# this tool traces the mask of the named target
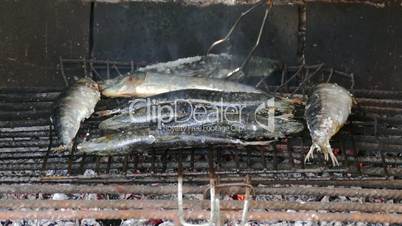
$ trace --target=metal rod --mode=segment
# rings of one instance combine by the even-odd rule
[[[247,217],[244,219],[244,210],[249,211],[244,207],[248,204],[248,208],[252,210],[260,209],[279,210],[318,210],[337,211],[341,212],[348,211],[374,212],[381,213],[402,213],[402,204],[376,203],[364,203],[342,202],[330,202],[326,203],[322,202],[305,202],[283,201],[264,201],[260,200],[256,201],[251,200],[245,205],[245,201],[229,200],[224,200],[220,202],[220,207],[222,211],[233,210],[243,210],[242,213],[243,222],[247,222]],[[9,200],[0,203],[0,208],[5,209],[19,210],[20,209],[88,209],[92,208],[107,209],[119,209],[123,210],[128,209],[178,209],[177,201],[171,200]],[[206,200],[185,200],[182,205],[184,209],[205,209],[210,207],[210,201]]]
[[[261,2],[266,2],[267,5],[265,11],[261,24],[257,38],[257,39],[254,45],[251,49],[246,57],[240,66],[231,72],[225,77],[228,78],[229,78],[238,72],[243,70],[244,68],[247,64],[254,53],[260,42],[262,34],[264,30],[265,25],[267,20],[268,15],[272,7],[272,0],[267,0],[269,1],[264,0]]]
[[[52,147],[53,139],[53,135],[52,131],[53,125],[53,120],[51,116],[49,119],[49,142],[47,150],[45,156],[43,160],[42,167],[42,169],[43,173],[46,169],[48,158]]]
[[[0,185],[0,193],[28,193],[26,194],[43,193],[47,194],[56,193],[63,193],[67,194],[82,193],[116,194],[133,193],[140,193],[145,195],[150,194],[157,194],[161,195],[166,194],[175,194],[177,191],[177,187],[170,185],[157,186],[135,185],[104,185],[100,184],[90,185],[75,185],[37,184],[29,184],[22,186],[19,184],[12,184],[10,185]],[[329,189],[325,187],[311,187],[307,188],[295,187],[281,187],[277,188],[269,187],[259,187],[254,187],[254,191],[256,195],[262,194],[281,195],[301,195],[324,196],[336,196],[359,197],[381,197],[391,199],[402,199],[402,190],[378,189],[361,189],[343,188]],[[202,185],[197,186],[183,186],[183,193],[199,194],[203,194],[208,187],[208,186]],[[227,187],[223,188],[217,188],[221,192],[225,192],[232,194],[244,192],[244,188],[234,187]],[[387,181],[387,180],[372,181],[382,187],[387,187]],[[388,181],[394,184],[392,185],[400,188],[402,183],[400,180],[398,185],[396,181]],[[359,185],[358,183],[354,184],[350,183],[344,183],[345,186],[350,186]],[[332,185],[329,182],[326,186]],[[355,181],[360,183],[365,181]],[[254,179],[252,183],[256,183]]]
[[[298,33],[297,48],[298,64],[300,65],[304,65],[306,64],[305,55],[306,37],[307,25],[307,14],[306,5],[302,4],[298,6]]]
[[[228,32],[223,39],[218,40],[213,43],[208,49],[207,52],[207,56],[212,50],[212,49],[218,45],[223,43],[229,40],[233,32],[236,28],[242,19],[247,15],[253,11],[259,6],[263,4],[265,2],[260,0],[259,2],[250,8],[243,12],[241,14],[237,19]]]
[[[60,66],[60,70],[65,86],[66,87],[70,86],[69,85],[66,75],[65,76],[64,65],[63,66],[64,62],[63,59],[60,55],[59,60]]]
[[[250,194],[250,187],[246,187],[245,190],[245,198],[242,211],[242,216],[240,226],[245,226],[248,220],[248,213],[250,206],[251,199]],[[249,176],[246,176],[246,180],[245,183],[250,185],[251,187],[251,180]]]
[[[137,218],[160,219],[176,219],[177,215],[176,211],[170,210],[154,210],[152,211],[146,210],[64,210],[54,211],[50,210],[44,211],[0,211],[0,219],[7,219],[11,220],[24,219],[38,219],[61,220],[66,220],[90,218],[99,219],[122,219]],[[306,221],[339,221],[344,222],[348,221],[357,222],[399,223],[402,223],[402,215],[392,214],[364,213],[331,213],[309,212],[305,213],[297,212],[281,212],[277,211],[267,212],[249,212],[249,219],[259,221],[281,220],[284,221],[297,221],[301,220]],[[194,210],[185,214],[185,218],[190,219],[204,219],[208,218],[210,213],[207,211],[198,211]],[[241,214],[237,211],[221,211],[221,217],[230,220],[237,220],[241,219]]]
[[[211,194],[211,202],[210,200],[211,205],[211,209],[210,216],[208,222],[209,223],[199,224],[192,224],[185,221],[184,216],[183,197],[183,179],[182,175],[179,175],[178,178],[177,197],[178,209],[177,214],[180,224],[184,226],[212,226],[214,223],[214,214],[213,209],[215,200],[213,198],[215,195],[215,190],[213,185],[211,184],[210,190]]]

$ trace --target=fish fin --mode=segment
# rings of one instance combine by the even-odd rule
[[[71,149],[72,148],[72,144],[67,144],[69,145],[60,145],[56,147],[51,147],[50,151],[54,153],[56,153],[60,154],[65,152]]]
[[[353,97],[352,98],[352,102],[354,105],[358,105],[359,104],[357,100],[357,98]]]
[[[306,162],[310,160],[310,158],[313,159],[314,157],[314,152],[317,148],[317,151],[321,151],[321,150],[320,146],[315,143],[313,143],[310,148],[307,154],[306,154],[304,162],[306,163]]]
[[[264,141],[240,141],[240,144],[246,146],[252,146],[265,145],[269,145],[274,142],[278,140],[275,139],[274,140]]]
[[[117,108],[116,109],[106,110],[98,111],[94,113],[93,114],[94,117],[103,117],[119,113],[121,112],[121,109]]]
[[[273,117],[280,119],[285,120],[283,121],[288,121],[294,117],[294,115],[292,114],[282,114],[284,115],[275,116]]]
[[[339,166],[339,163],[336,157],[333,152],[330,144],[329,141],[328,142],[324,148],[323,146],[323,151],[322,149],[324,156],[325,160],[328,161],[330,157],[333,166]]]

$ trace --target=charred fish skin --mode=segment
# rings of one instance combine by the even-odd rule
[[[218,137],[228,137],[247,141],[254,140],[269,140],[281,138],[301,132],[304,128],[303,123],[292,118],[292,115],[263,116],[255,115],[254,112],[248,112],[245,108],[241,115],[226,115],[224,119],[213,119],[207,115],[204,119],[198,118],[196,119],[192,118],[186,121],[168,123],[163,125],[162,129],[171,133],[180,132],[184,134],[191,134],[195,131],[196,133],[206,135]]]
[[[109,97],[148,97],[177,90],[192,89],[200,89],[214,91],[239,92],[256,93],[262,93],[262,91],[250,86],[236,82],[210,78],[191,77],[172,75],[168,75],[156,73],[150,73],[137,72],[124,76],[120,76],[113,79],[106,80],[100,83],[99,83],[102,95]]]
[[[110,155],[129,152],[134,148],[138,150],[147,149],[151,147],[191,147],[203,145],[224,144],[248,145],[250,144],[265,145],[271,141],[303,130],[303,123],[281,115],[274,117],[275,128],[271,131],[255,121],[248,121],[249,118],[254,118],[263,117],[259,115],[253,116],[254,112],[251,108],[246,111],[242,121],[236,122],[236,115],[228,119],[231,121],[216,121],[212,120],[207,116],[203,118],[192,119],[180,122],[174,122],[168,123],[161,128],[143,127],[136,127],[120,132],[114,132],[109,135],[89,140],[81,143],[77,148],[80,153],[84,153],[100,155]],[[259,123],[264,123],[262,119]]]
[[[133,148],[137,149],[146,149],[152,147],[161,146],[165,146],[179,140],[185,139],[185,134],[178,133],[176,134],[170,134],[165,131],[161,130],[155,130],[148,128],[126,131],[116,132],[103,136],[91,139],[83,142],[77,145],[77,149],[79,153],[84,153],[100,155],[110,155],[130,152]],[[201,138],[201,136],[193,134]]]
[[[149,72],[165,74],[172,74],[182,76],[202,77],[223,79],[227,77],[227,75],[238,67],[243,63],[245,56],[234,55],[230,55],[226,53],[222,53],[220,54],[209,54],[205,56],[197,56],[185,58],[181,58],[176,60],[149,65],[138,69],[138,71],[145,72]],[[247,67],[247,74],[239,73],[243,76],[250,77],[266,77],[271,75],[276,70],[280,69],[281,65],[279,62],[266,58],[253,56],[249,61]],[[232,76],[229,80],[239,80],[237,76]]]
[[[94,110],[95,106],[100,99],[100,93],[96,82],[89,78],[82,78],[77,81],[63,93],[59,97],[54,108],[53,113],[54,120],[58,138],[60,143],[65,146],[71,145],[72,141],[75,137],[80,127],[81,122],[90,117]]]
[[[137,134],[130,131],[126,132],[115,133],[85,141],[77,145],[77,149],[79,153],[84,153],[100,155],[107,155],[112,154],[125,153],[129,152],[131,148],[136,147],[140,147],[145,145],[149,145],[154,143],[156,139],[154,135],[148,134],[150,135],[144,134]]]
[[[344,88],[336,84],[327,83],[323,83],[318,85],[312,94],[308,99],[305,112],[305,117],[312,141],[312,144],[308,153],[305,158],[306,161],[313,157],[313,153],[316,149],[324,154],[325,161],[331,159],[333,165],[339,165],[335,155],[333,153],[329,142],[332,136],[336,134],[339,130],[346,122],[351,111],[353,103],[352,95]]]
[[[192,89],[187,89],[185,90],[179,90],[152,96],[145,100],[139,101],[139,99],[133,99],[121,105],[115,107],[115,109],[99,112],[100,115],[106,115],[116,113],[125,113],[145,107],[151,102],[154,105],[171,104],[178,103],[199,104],[211,106],[227,108],[230,107],[242,107],[257,106],[265,103],[271,100],[273,101],[277,112],[290,113],[294,111],[294,106],[288,99],[275,97],[272,95],[264,93],[226,92]],[[137,103],[134,106],[133,102]]]
[[[116,133],[82,142],[83,143],[78,144],[77,149],[78,153],[82,153],[98,155],[107,155],[124,154],[130,152],[134,148],[137,150],[146,150],[150,148],[167,147],[190,147],[221,144],[226,145],[230,144],[237,145],[266,145],[271,141],[255,142],[249,142],[238,139],[227,137],[220,137],[201,134],[168,134],[163,131],[150,131],[146,129],[144,130]]]
[[[197,103],[221,107],[232,107],[241,106],[246,107],[259,105],[271,99],[275,102],[278,111],[285,112],[285,111],[289,112],[294,110],[293,106],[288,102],[284,99],[277,98],[272,95],[265,93],[232,92],[218,91],[205,90],[197,89],[188,89],[184,90],[179,90],[160,94],[149,97],[153,102],[157,104],[172,103],[176,101],[182,102]]]
[[[211,97],[198,96],[186,95],[188,96],[179,95],[177,96],[187,98],[174,103],[171,102],[170,95],[174,99],[175,95],[168,93],[169,95],[159,95],[160,97],[155,99],[153,97],[151,102],[157,105],[149,105],[137,106],[137,108],[131,108],[127,106],[118,114],[103,121],[99,124],[99,128],[103,130],[119,130],[131,128],[140,128],[146,126],[151,126],[162,125],[174,127],[182,126],[187,127],[201,126],[209,123],[213,124],[212,120],[201,119],[194,122],[196,108],[206,110],[205,115],[210,119],[214,118],[227,119],[231,121],[235,121],[236,117],[249,120],[241,123],[246,125],[252,122],[255,124],[256,120],[251,118],[250,116],[256,117],[258,114],[258,119],[263,119],[259,121],[268,121],[263,117],[275,117],[275,124],[280,117],[288,119],[293,117],[293,106],[287,100],[278,100],[271,102],[274,106],[268,106],[266,100],[270,100],[269,95],[255,94],[238,94],[234,93],[234,98],[227,96],[230,100],[224,101],[222,97],[222,93],[215,98]],[[281,134],[281,129],[284,129],[283,124],[278,121],[277,134]],[[214,126],[219,126],[224,122],[220,122]],[[151,110],[155,107],[160,110]],[[209,99],[196,99],[200,97]],[[272,116],[267,112],[272,111]],[[248,99],[251,95],[254,99]]]
[[[203,115],[193,114],[184,108],[179,112],[165,112],[157,115],[147,114],[145,108],[140,109],[132,114],[126,113],[114,116],[101,122],[99,126],[102,130],[138,130],[146,127],[154,129],[164,130],[172,133],[179,132],[183,132],[183,134],[190,134],[197,131],[199,134],[219,136],[220,137],[224,136],[241,139],[250,140],[257,140],[277,138],[282,138],[286,136],[300,132],[304,129],[303,123],[293,119],[293,114],[276,114],[273,112],[270,114],[266,114],[266,111],[270,111],[268,106],[267,110],[260,108],[257,112],[257,107],[252,106],[229,112],[225,112],[226,110],[221,108],[209,109]]]

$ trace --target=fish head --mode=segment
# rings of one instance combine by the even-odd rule
[[[94,90],[99,91],[99,88],[98,83],[87,77],[83,78],[81,78],[74,83],[77,85],[82,85]]]
[[[78,153],[88,153],[95,152],[100,155],[107,154],[110,149],[114,146],[113,142],[113,138],[115,138],[111,135],[107,135],[107,136],[97,138],[80,143],[77,145],[77,149]]]
[[[147,74],[139,72],[137,73],[131,74],[124,76],[120,76],[113,79],[111,79],[105,80],[99,83],[100,89],[102,93],[102,95],[109,97],[127,97],[136,96],[136,87],[144,82],[146,75]]]

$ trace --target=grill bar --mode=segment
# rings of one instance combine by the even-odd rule
[[[205,194],[209,187],[210,176],[215,175],[220,183],[242,183],[245,176],[251,177],[255,195],[278,195],[287,198],[306,196],[315,198],[315,202],[302,203],[286,201],[250,201],[250,220],[326,220],[380,222],[399,222],[401,217],[392,213],[402,213],[402,205],[386,203],[373,203],[372,199],[387,201],[397,201],[402,198],[402,183],[399,179],[402,174],[401,162],[402,144],[400,140],[402,118],[393,116],[402,112],[402,91],[353,90],[361,106],[354,110],[350,123],[331,141],[341,163],[340,168],[331,168],[325,165],[321,156],[305,164],[303,160],[311,142],[307,134],[279,141],[272,147],[261,146],[241,148],[233,146],[202,147],[194,149],[183,148],[169,149],[154,149],[150,152],[123,154],[111,157],[101,157],[75,154],[71,156],[66,153],[50,153],[44,161],[49,140],[49,109],[59,94],[56,90],[49,92],[45,90],[28,92],[0,91],[0,194],[51,194],[55,193],[74,194],[94,193],[109,194],[175,195],[177,191],[178,167],[183,171],[185,182],[183,192],[187,194]],[[27,201],[7,200],[11,202],[0,203],[0,208],[12,209],[16,211],[0,211],[0,218],[15,219],[27,218],[44,219],[74,219],[91,218],[104,219],[155,218],[176,219],[177,205],[176,201],[160,200],[134,200],[104,201],[65,200],[61,201],[43,200]],[[184,208],[191,209],[186,218],[195,219],[209,219],[209,212],[200,210],[209,208],[209,201],[184,201]],[[240,219],[243,202],[235,201],[221,201],[221,217],[225,219]],[[324,196],[331,197],[343,196],[365,199],[368,203],[340,202],[317,202]],[[91,118],[83,124],[82,132],[97,135],[101,132],[97,128],[100,118]],[[340,212],[349,211],[373,212],[372,214],[362,213],[341,213],[303,212],[289,213],[278,211],[289,209],[299,211],[313,211],[320,210]],[[221,194],[244,194],[244,188],[233,187],[218,188]],[[104,110],[115,102],[109,99],[100,101],[96,109]],[[95,170],[99,176],[81,176],[86,169]],[[20,211],[21,208],[42,208],[39,212]],[[268,209],[279,212],[254,211]],[[57,145],[57,137],[53,136],[54,145]],[[42,177],[49,173],[56,177]],[[70,209],[62,212],[53,209]],[[362,189],[350,188],[352,186],[362,187]],[[100,208],[97,212],[89,208]],[[394,176],[391,181],[385,179]],[[166,211],[158,211],[161,207]]]
[[[23,219],[38,219],[61,220],[70,220],[90,218],[99,219],[126,219],[135,218],[158,219],[164,219],[177,220],[177,212],[173,210],[155,210],[151,211],[147,210],[66,210],[58,211],[49,210],[45,211],[0,211],[0,219],[8,219],[12,220]],[[248,220],[265,221],[279,220],[288,221],[339,221],[343,222],[348,221],[358,222],[389,223],[402,223],[402,215],[394,214],[362,213],[331,213],[309,212],[306,213],[298,212],[293,213],[276,211],[266,212],[249,211],[248,214]],[[185,218],[190,219],[208,219],[210,215],[209,211],[200,211],[195,210],[191,211],[186,211]],[[242,215],[241,211],[221,211],[220,216],[222,219],[233,220],[241,219]]]
[[[62,208],[67,209],[88,209],[92,208],[107,209],[177,209],[177,201],[173,200],[7,200],[7,202],[0,203],[0,208],[10,209],[14,209],[14,210],[26,208],[31,209],[58,209]],[[336,203],[314,202],[303,203],[297,202],[262,201],[250,201],[250,209],[262,209],[279,210],[283,209],[298,210],[316,210],[339,211],[356,211],[367,212],[390,213],[402,213],[402,204],[372,203]],[[199,201],[189,200],[185,200],[183,207],[187,209],[198,209],[196,210],[208,209],[210,205],[210,201],[206,200]],[[243,202],[234,200],[228,201],[223,201],[219,201],[221,210],[241,210],[243,207]]]
[[[127,193],[125,194],[132,193],[148,195],[158,195],[175,194],[177,191],[177,186],[173,185],[164,186],[130,185],[102,185],[98,184],[93,186],[83,185],[74,185],[76,186],[66,185],[40,184],[36,185],[32,184],[22,186],[17,184],[13,185],[0,185],[0,193],[63,193],[67,194],[82,193],[116,194]],[[296,187],[283,187],[277,188],[256,186],[254,189],[255,194],[260,195],[266,194],[273,195],[300,195],[323,196],[336,196],[359,197],[371,197],[391,199],[402,199],[402,190],[380,189],[362,189],[342,188],[330,189],[323,187],[310,187],[306,188]],[[200,186],[183,186],[183,193],[196,194],[203,194],[209,187],[201,184]],[[226,187],[224,188],[218,188],[219,191],[229,194],[244,193],[244,189],[236,187]],[[387,182],[383,180],[384,187],[386,187]],[[220,180],[224,182],[226,180]]]

